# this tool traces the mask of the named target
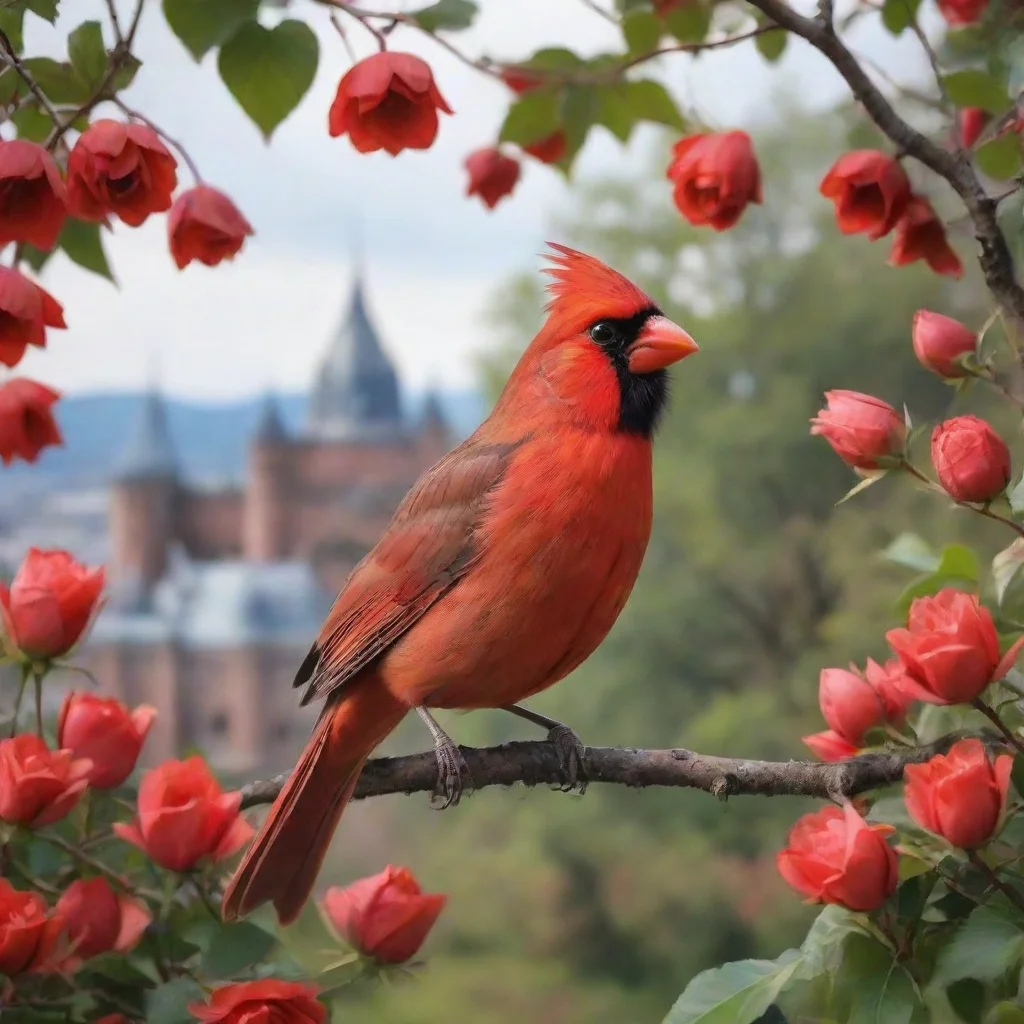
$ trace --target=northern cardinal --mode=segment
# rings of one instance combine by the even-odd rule
[[[303,700],[327,699],[312,737],[223,895],[222,916],[229,921],[272,899],[281,923],[293,922],[311,893],[325,853],[365,761],[411,709],[418,710],[434,734],[440,769],[458,777],[461,755],[425,709],[505,708],[557,731],[560,724],[514,705],[565,677],[594,651],[616,620],[634,584],[648,543],[652,518],[651,440],[667,396],[667,366],[697,351],[697,344],[630,281],[590,256],[553,244],[548,318],[517,364],[489,417],[471,437],[422,475],[400,505],[382,538],[350,575],[294,682],[308,687]]]

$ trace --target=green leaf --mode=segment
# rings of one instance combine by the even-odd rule
[[[1015,755],[1011,772],[1011,781],[1019,796],[1024,794],[1024,754],[1019,753]]]
[[[1003,56],[1009,70],[1007,86],[1008,92],[1011,97],[1018,97],[1024,90],[1024,37],[1018,36],[1007,48]]]
[[[707,34],[711,24],[712,8],[699,0],[693,0],[672,9],[665,20],[666,26],[673,37],[684,43],[702,42]]]
[[[586,63],[579,55],[563,47],[553,47],[536,51],[527,61],[522,62],[520,66],[552,71],[562,71],[578,69]]]
[[[523,145],[527,145],[551,134],[560,127],[560,117],[559,92],[555,89],[544,88],[529,91],[510,106],[499,134],[499,140]]]
[[[1024,1024],[1024,1008],[1015,1002],[1004,1000],[994,1005],[986,1018],[986,1024]]]
[[[782,56],[788,41],[788,33],[782,29],[776,29],[762,34],[755,38],[755,47],[768,62],[775,62]]]
[[[327,922],[316,901],[309,900],[294,923],[280,930],[280,941],[286,952],[311,976],[315,976],[338,965],[343,952],[339,939]]]
[[[916,16],[921,0],[886,0],[882,9],[882,20],[885,27],[894,35],[899,35],[912,24]]]
[[[253,21],[243,24],[219,52],[218,67],[222,80],[243,109],[259,128],[268,140],[276,127],[294,110],[310,87],[315,76],[319,55],[317,37],[305,23],[295,20],[285,20],[270,30]]]
[[[120,91],[127,88],[132,82],[141,66],[142,62],[133,55],[129,54],[121,58],[121,63],[119,68],[112,78],[112,86],[114,91]]]
[[[21,53],[23,46],[23,26],[24,10],[19,8],[0,9],[0,29],[7,37],[16,53]]]
[[[256,19],[260,0],[163,0],[163,13],[168,26],[197,62],[211,49],[227,42],[242,25]]]
[[[19,138],[35,142],[42,142],[46,140],[53,128],[53,122],[48,115],[35,103],[29,103],[20,107],[11,115],[11,120],[17,129]]]
[[[962,544],[950,544],[944,546],[941,553],[941,559],[937,571],[946,575],[963,577],[977,582],[980,578],[980,567],[977,557],[971,548]]]
[[[659,83],[648,80],[635,81],[621,81],[595,89],[598,104],[595,121],[605,126],[618,138],[624,142],[628,141],[634,127],[639,121],[644,120],[670,125],[680,129],[684,127],[684,121],[669,94]]]
[[[922,1017],[925,1011],[919,990],[907,971],[895,961],[892,952],[872,937],[856,935],[847,940],[842,961],[834,981],[837,1018],[848,1024],[908,1024]]]
[[[997,222],[1010,250],[1018,278],[1024,275],[1024,189],[1019,189],[1000,204],[997,213]],[[1020,484],[1010,495],[1010,500],[1015,512],[1024,510],[1024,477]],[[1014,499],[1016,494],[1016,504]]]
[[[1022,167],[1021,137],[1012,131],[1002,136],[985,142],[976,149],[974,157],[978,167],[984,174],[997,180],[1007,180],[1016,176]]]
[[[727,963],[720,967],[703,971],[691,980],[664,1020],[662,1024],[749,1024],[765,1012],[803,964],[803,957],[795,950],[788,950],[775,961],[749,960]]]
[[[993,586],[1000,611],[1007,619],[1016,622],[1024,622],[1024,539],[1019,538],[993,558],[991,574]]]
[[[52,24],[56,21],[60,0],[27,0],[25,5],[27,10]]]
[[[187,1006],[190,1001],[204,1001],[205,995],[203,990],[192,978],[177,978],[162,985],[146,994],[146,1024],[195,1024],[195,1018],[189,1013]]]
[[[567,171],[576,155],[582,147],[590,130],[598,116],[600,105],[597,91],[591,87],[581,86],[570,86],[563,90],[560,107],[560,119],[566,138],[566,153],[559,165]]]
[[[622,21],[622,28],[628,51],[632,55],[638,55],[650,53],[656,49],[661,38],[664,28],[663,22],[651,10],[637,9],[631,11],[625,15]]]
[[[438,0],[438,2],[417,11],[409,12],[409,16],[426,31],[433,32],[440,30],[459,31],[470,27],[477,13],[477,5],[471,0]]]
[[[811,971],[834,971],[842,954],[843,943],[849,935],[857,933],[865,934],[863,923],[856,915],[842,907],[833,905],[824,907],[811,926],[801,946],[801,952]]]
[[[1002,113],[1009,105],[1009,98],[1005,88],[985,71],[974,69],[965,69],[943,76],[942,82],[950,101],[958,107],[977,107],[992,113]]]
[[[978,981],[972,978],[965,978],[955,983],[946,990],[946,996],[950,1004],[960,1019],[970,1024],[980,1024],[986,999],[985,987]]]
[[[107,70],[107,54],[103,39],[102,28],[98,21],[86,21],[71,32],[68,39],[68,53],[72,67],[81,81],[87,85],[90,90],[94,90],[101,82]]]
[[[70,259],[78,265],[116,283],[103,247],[100,224],[84,221],[69,217],[66,221],[56,244],[65,252]]]
[[[1024,933],[1016,922],[986,906],[979,906],[956,931],[949,942],[940,950],[934,977],[937,982],[947,986],[961,979],[971,977],[984,981],[996,981],[1017,964],[1024,952]]]
[[[224,924],[217,930],[205,951],[201,965],[203,973],[216,979],[228,979],[265,958],[277,943],[276,937],[246,921]]]
[[[903,532],[894,539],[882,553],[882,557],[896,564],[922,572],[934,572],[939,568],[940,558],[923,538],[911,532]]]
[[[49,99],[56,104],[82,104],[90,98],[91,91],[87,83],[82,80],[70,63],[57,61],[46,57],[24,59],[23,64]]]

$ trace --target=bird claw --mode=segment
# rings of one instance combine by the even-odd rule
[[[431,806],[438,810],[444,810],[458,805],[464,792],[462,777],[463,773],[471,779],[468,765],[458,747],[451,743],[436,743],[435,748],[435,757],[437,768],[437,782],[431,798]]]
[[[571,728],[563,724],[559,724],[548,730],[547,741],[553,744],[558,754],[560,763],[565,776],[565,783],[559,788],[563,793],[576,791],[581,795],[585,793],[588,783],[584,766],[586,747]]]

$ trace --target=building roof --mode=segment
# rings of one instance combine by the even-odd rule
[[[402,435],[405,431],[397,374],[369,317],[361,277],[357,274],[352,287],[348,310],[332,339],[313,386],[309,407],[308,432],[313,438],[329,440],[387,441]]]
[[[280,415],[280,411],[275,397],[272,392],[268,392],[265,396],[259,412],[253,436],[254,440],[264,442],[279,442],[287,440],[288,434]]]
[[[297,561],[258,563],[239,561],[213,562],[191,562],[181,551],[177,551],[168,572],[145,600],[131,601],[127,594],[119,601],[114,599],[99,616],[89,640],[93,644],[125,643],[130,644],[175,643],[190,649],[232,649],[244,646],[270,646],[305,647],[313,641],[333,598],[323,590],[309,564]]]
[[[158,390],[154,386],[146,394],[134,429],[131,434],[115,469],[115,479],[124,480],[160,479],[173,478],[177,475],[177,461],[168,426],[165,404]]]
[[[448,429],[447,420],[443,410],[438,392],[435,388],[431,388],[427,391],[424,401],[421,416],[421,429],[429,431],[435,431],[441,433],[446,433]]]

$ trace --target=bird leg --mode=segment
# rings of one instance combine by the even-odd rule
[[[584,765],[586,747],[574,731],[568,726],[558,721],[518,705],[511,705],[503,709],[547,730],[547,740],[555,746],[567,783],[561,788],[567,792],[578,788],[581,795],[586,790],[587,780]]]
[[[466,762],[457,745],[444,731],[430,713],[424,707],[417,707],[416,711],[429,730],[434,742],[434,749],[437,768],[437,782],[433,796],[444,801],[438,809],[443,810],[458,804],[463,793],[462,773],[470,774]]]

